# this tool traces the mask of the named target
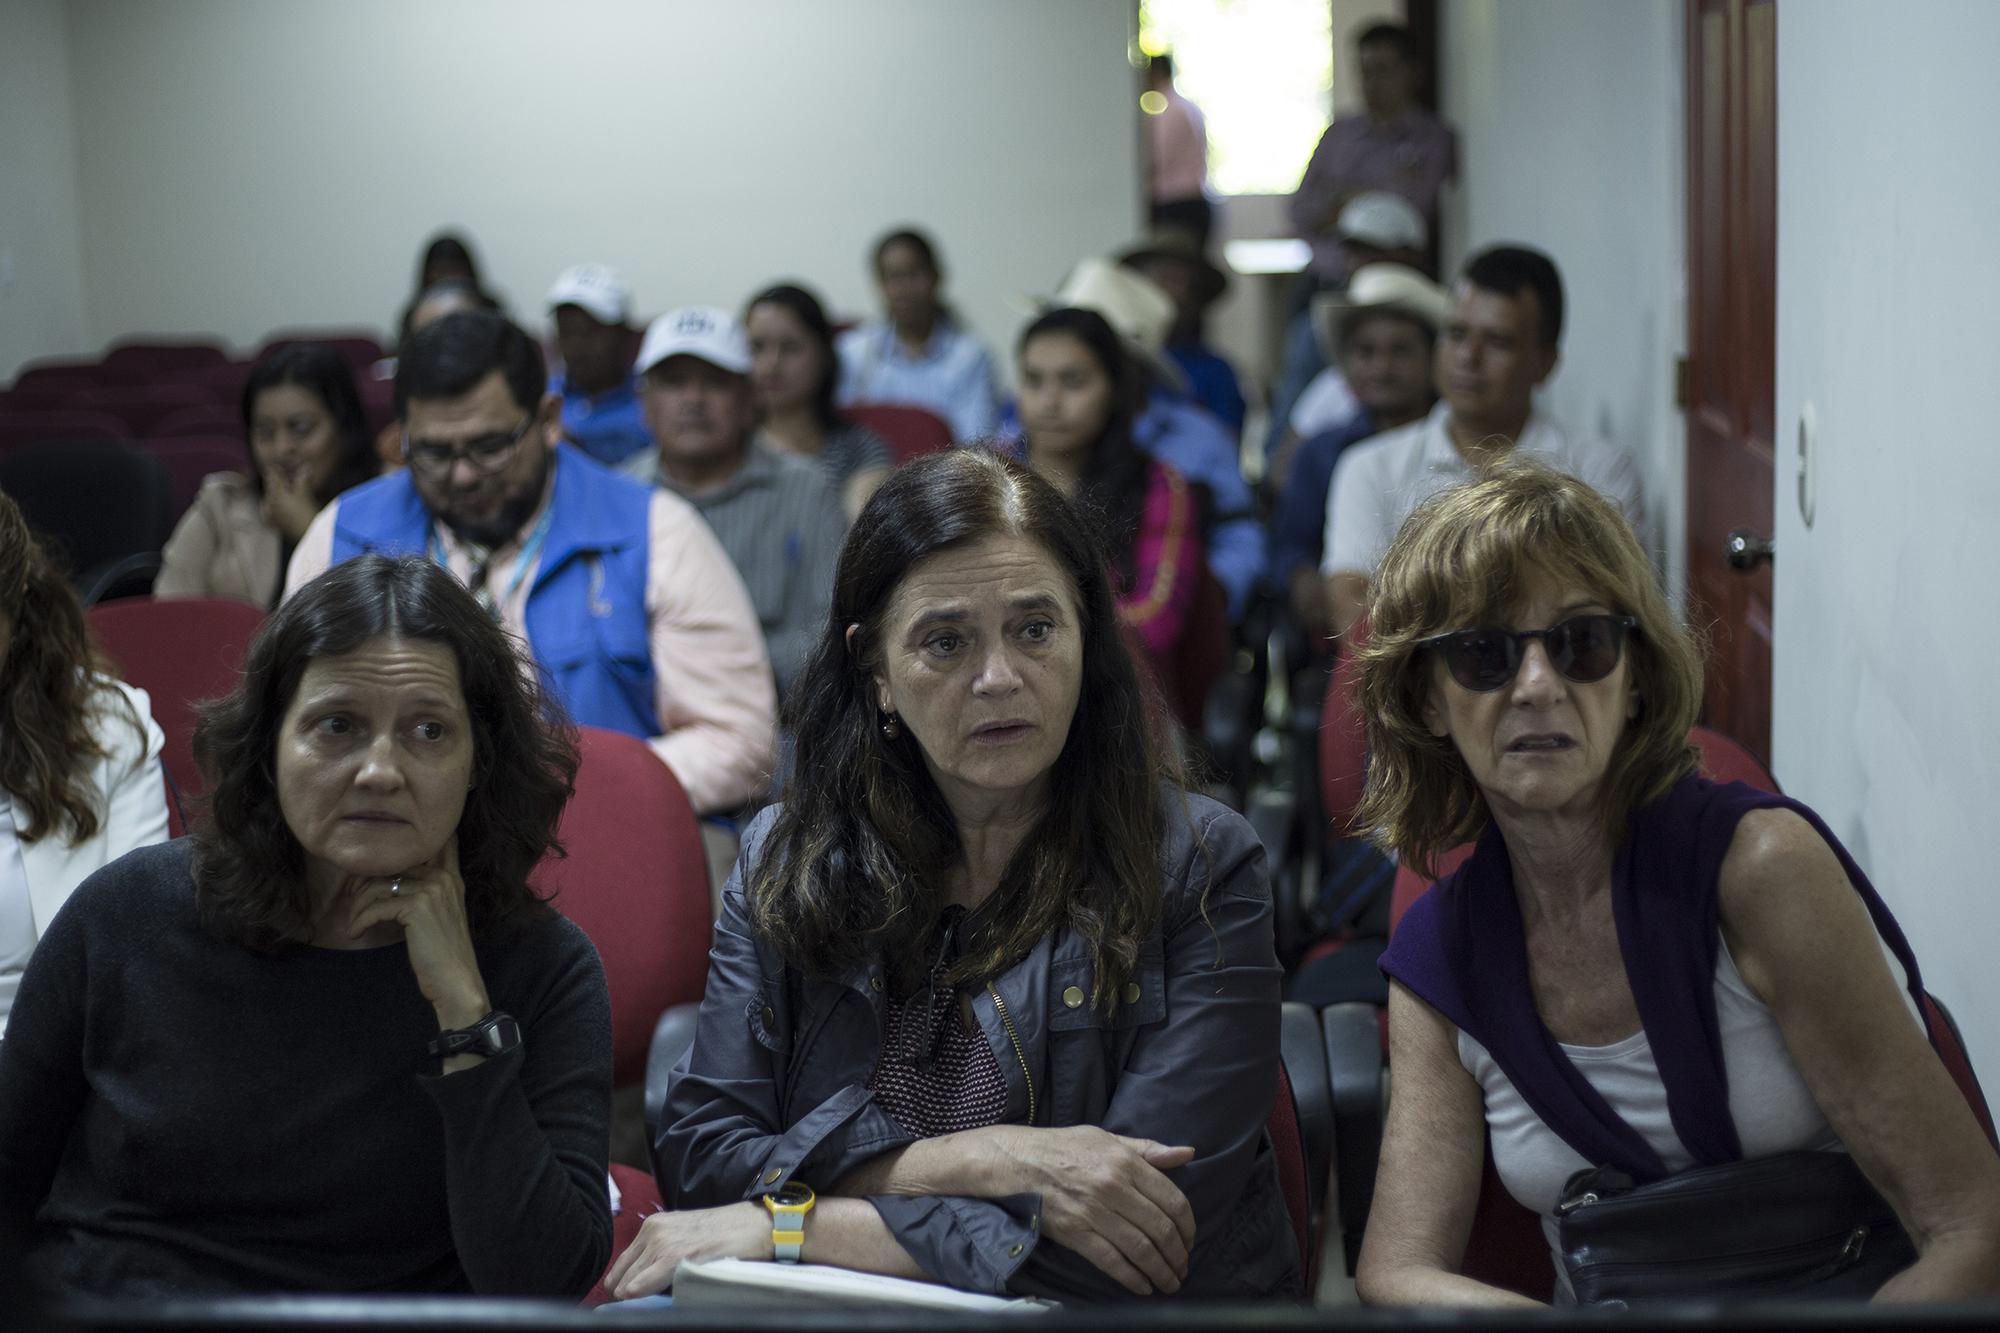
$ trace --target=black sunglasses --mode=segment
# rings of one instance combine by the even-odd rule
[[[1571,617],[1545,629],[1514,631],[1497,628],[1479,628],[1437,635],[1420,641],[1418,646],[1439,652],[1454,680],[1467,690],[1484,693],[1500,689],[1513,679],[1525,654],[1527,641],[1540,638],[1553,668],[1573,683],[1591,683],[1607,677],[1619,663],[1626,631],[1636,628],[1636,617],[1605,614],[1588,614]]]

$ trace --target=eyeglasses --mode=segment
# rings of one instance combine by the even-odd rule
[[[1626,632],[1636,627],[1636,617],[1605,614],[1578,615],[1541,630],[1510,631],[1497,628],[1479,628],[1438,635],[1419,642],[1418,646],[1439,652],[1455,682],[1467,690],[1483,693],[1500,689],[1515,678],[1529,640],[1540,639],[1553,668],[1571,682],[1586,684],[1605,679],[1618,665]]]
[[[506,465],[538,416],[531,414],[510,433],[492,433],[455,446],[429,441],[412,441],[406,427],[402,437],[402,455],[413,471],[430,476],[444,476],[462,459],[482,473],[494,473]]]

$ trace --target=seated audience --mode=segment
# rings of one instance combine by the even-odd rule
[[[1334,633],[1345,633],[1363,609],[1372,572],[1404,518],[1427,496],[1515,455],[1537,459],[1595,486],[1616,502],[1645,541],[1646,528],[1639,469],[1627,453],[1593,436],[1573,431],[1535,407],[1534,392],[1556,369],[1564,309],[1562,282],[1549,257],[1531,249],[1503,246],[1476,253],[1466,264],[1453,295],[1453,309],[1435,349],[1435,380],[1443,399],[1426,418],[1349,447],[1340,457],[1328,492],[1322,567]]]
[[[0,854],[8,868],[0,877],[0,1034],[5,1032],[24,971],[59,910],[84,877],[136,847],[167,840],[168,804],[160,759],[164,736],[151,717],[147,693],[114,680],[89,642],[84,614],[73,589],[35,539],[14,500],[0,494],[0,737],[0,784],[7,798],[0,806]]]
[[[578,758],[566,725],[517,665],[505,634],[455,581],[424,558],[351,561],[296,592],[259,630],[236,691],[207,705],[195,739],[212,805],[197,836],[133,852],[89,877],[49,929],[28,970],[0,1056],[0,1213],[29,1230],[32,1271],[67,1294],[158,1298],[182,1293],[387,1292],[583,1295],[608,1259],[611,1229],[605,1178],[611,1063],[607,988],[591,942],[533,892],[528,876],[551,849]]]
[[[532,337],[499,315],[475,310],[448,315],[413,336],[399,360],[394,396],[407,469],[349,492],[321,512],[300,542],[289,567],[288,595],[330,566],[363,553],[425,554],[460,578],[544,668],[560,701],[575,720],[648,739],[702,813],[732,811],[764,791],[773,763],[776,707],[768,660],[744,586],[709,528],[686,502],[604,468],[560,441],[558,403],[547,393],[542,356]]]
[[[562,398],[562,424],[565,437],[599,462],[614,465],[652,446],[639,406],[637,378],[632,369],[634,338],[631,288],[612,270],[600,264],[582,264],[561,273],[546,299],[563,365],[551,374],[550,391]]]
[[[1118,260],[1155,284],[1174,301],[1175,315],[1164,345],[1165,354],[1184,376],[1190,398],[1213,415],[1235,436],[1240,437],[1247,409],[1238,376],[1228,361],[1206,342],[1204,324],[1206,313],[1227,291],[1228,275],[1205,254],[1199,241],[1187,231],[1164,227]]]
[[[841,368],[839,403],[896,403],[926,408],[947,422],[957,443],[967,443],[987,437],[995,430],[997,398],[992,358],[939,297],[943,274],[933,243],[922,232],[905,228],[883,237],[874,248],[874,274],[885,306],[885,316],[864,321],[841,335],[837,343]]]
[[[820,467],[752,440],[751,354],[742,329],[726,312],[708,307],[687,307],[662,316],[649,327],[638,357],[645,419],[658,447],[631,459],[625,469],[639,479],[666,487],[701,512],[741,577],[761,627],[780,696],[786,695],[824,619],[831,595],[832,573],[846,529],[844,514]]]
[[[1703,695],[1701,653],[1675,619],[1626,518],[1593,488],[1529,463],[1431,498],[1404,524],[1377,573],[1359,691],[1373,757],[1359,819],[1408,866],[1428,867],[1445,851],[1476,837],[1472,858],[1407,912],[1380,963],[1389,977],[1393,1095],[1359,1275],[1361,1296],[1374,1303],[1520,1304],[1522,1299],[1454,1273],[1478,1197],[1488,1134],[1500,1179],[1556,1240],[1555,1209],[1572,1173],[1608,1165],[1638,1181],[1800,1149],[1845,1153],[1897,1212],[1918,1256],[1879,1293],[1884,1298],[1944,1300],[2000,1294],[2000,1164],[1914,1016],[1922,990],[1916,960],[1880,898],[1822,821],[1796,800],[1703,779],[1689,734]],[[1730,1294],[1725,1261],[1716,1259],[1716,1295]],[[1767,1201],[1746,1189],[1740,1205],[1756,1215]],[[1843,1235],[1843,1218],[1827,1216],[1823,1234]],[[1558,1297],[1571,1290],[1558,1253]]]
[[[621,1298],[661,1290],[686,1258],[792,1259],[931,1280],[970,1290],[1092,1300],[1175,1291],[1192,1299],[1300,1295],[1302,1273],[1264,1127],[1279,1072],[1279,989],[1268,887],[1256,836],[1240,816],[1177,785],[1158,747],[1096,544],[1057,490],[1028,470],[985,449],[925,455],[894,472],[864,512],[842,553],[832,613],[798,687],[798,776],[786,805],[758,816],[726,893],[697,1034],[668,1091],[657,1155],[664,1191],[681,1209],[650,1216],[606,1280]],[[803,1243],[779,1242],[768,1200]]]
[[[1338,348],[1323,335],[1327,322],[1320,312],[1330,303],[1338,302],[1353,273],[1372,265],[1387,263],[1427,272],[1429,230],[1417,209],[1398,194],[1379,190],[1355,195],[1340,211],[1333,236],[1347,276],[1326,285],[1301,304],[1287,331],[1279,388],[1275,391],[1267,447],[1267,476],[1278,485],[1289,475],[1292,455],[1300,441],[1335,426],[1352,414],[1357,402],[1338,365]]]
[[[1145,396],[1132,422],[1132,437],[1139,447],[1207,490],[1211,508],[1207,521],[1209,568],[1226,593],[1231,622],[1240,621],[1266,566],[1265,533],[1239,465],[1237,446],[1219,420],[1180,393],[1181,374],[1164,353],[1164,340],[1174,318],[1172,300],[1150,280],[1107,260],[1093,256],[1079,263],[1049,306],[1087,309],[1101,315],[1125,342],[1145,385]],[[1010,438],[1019,434],[1018,413],[1010,402],[1002,433]]]
[[[466,293],[477,308],[499,311],[499,303],[485,288],[468,240],[456,233],[442,232],[430,239],[423,251],[411,297],[397,323],[401,338],[405,340],[424,322],[416,318],[418,307],[427,299],[437,295],[440,289],[450,289]]]
[[[1155,677],[1173,679],[1203,563],[1203,498],[1176,469],[1146,454],[1132,441],[1131,426],[1143,389],[1139,371],[1111,326],[1095,311],[1059,307],[1030,323],[1020,339],[1017,370],[1025,462],[1059,491],[1101,522],[1115,583],[1114,594],[1121,621],[1141,645]]]
[[[787,284],[770,287],[751,299],[743,318],[752,360],[751,382],[759,421],[759,440],[767,446],[817,462],[851,518],[857,515],[894,464],[888,446],[877,434],[843,416],[835,401],[840,368],[833,330],[818,298],[802,287]]]
[[[378,475],[381,470],[349,363],[335,350],[322,344],[292,344],[278,348],[253,368],[241,394],[241,413],[253,467],[248,473],[222,472],[209,475],[165,547],[153,591],[158,598],[226,598],[268,608],[276,603],[290,555],[316,514],[342,492]]]
[[[1338,459],[1349,445],[1425,417],[1433,404],[1432,365],[1436,337],[1451,310],[1449,295],[1418,272],[1398,265],[1371,265],[1356,271],[1340,304],[1327,309],[1327,343],[1338,350],[1340,372],[1353,391],[1357,407],[1347,419],[1303,442],[1294,453],[1291,476],[1279,490],[1271,527],[1271,584],[1285,590],[1293,620],[1315,650],[1326,645],[1332,629],[1324,581],[1319,571],[1326,520],[1327,494]]]

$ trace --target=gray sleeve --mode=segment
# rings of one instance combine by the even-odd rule
[[[761,813],[746,833],[742,852],[724,892],[695,1039],[672,1074],[656,1143],[659,1179],[668,1202],[675,1208],[711,1207],[755,1198],[797,1177],[814,1186],[830,1184],[856,1165],[913,1140],[875,1101],[865,1084],[848,1085],[787,1122],[778,1089],[786,1077],[793,1017],[781,966],[756,943],[748,918],[745,895],[746,869],[758,862],[776,810]]]

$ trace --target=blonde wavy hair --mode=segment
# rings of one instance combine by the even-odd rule
[[[1433,736],[1425,716],[1437,676],[1421,641],[1438,634],[1506,621],[1533,573],[1586,590],[1616,613],[1638,621],[1624,645],[1640,709],[1621,737],[1603,781],[1603,814],[1608,838],[1617,845],[1631,811],[1659,797],[1698,766],[1698,752],[1688,739],[1703,697],[1703,655],[1696,635],[1674,616],[1653,566],[1618,508],[1586,484],[1532,462],[1509,459],[1474,482],[1441,492],[1422,504],[1400,528],[1374,579],[1367,640],[1356,649],[1360,669],[1359,698],[1370,749],[1369,771],[1356,822],[1404,862],[1430,876],[1439,855],[1482,834],[1490,819],[1486,802],[1450,737]]]

